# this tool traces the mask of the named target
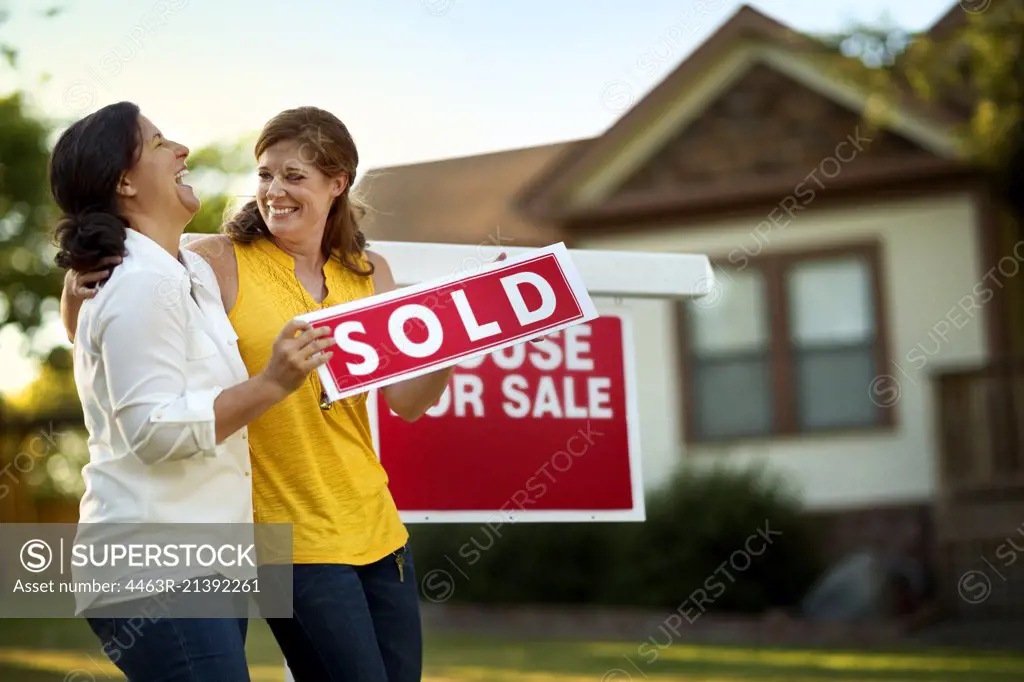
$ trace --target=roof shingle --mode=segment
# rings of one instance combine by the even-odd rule
[[[361,224],[367,240],[455,243],[500,243],[512,246],[543,246],[563,240],[558,227],[532,222],[519,215],[511,204],[511,200],[525,184],[535,179],[542,169],[581,141],[561,143],[409,165],[372,169],[353,189],[369,207]]]

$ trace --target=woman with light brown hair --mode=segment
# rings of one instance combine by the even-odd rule
[[[249,424],[255,523],[293,524],[293,618],[267,619],[297,682],[413,682],[421,679],[422,645],[417,583],[405,528],[389,490],[387,475],[374,452],[365,393],[330,404],[314,373],[306,384]],[[283,111],[267,123],[254,146],[259,178],[256,196],[224,226],[224,234],[196,238],[187,246],[209,263],[216,275],[225,311],[238,338],[238,349],[251,376],[268,363],[275,335],[287,321],[314,310],[393,290],[395,283],[385,258],[368,250],[357,220],[362,215],[350,192],[359,166],[356,147],[345,125],[330,113],[311,106]],[[391,409],[408,421],[416,420],[441,397],[452,371],[448,368],[380,389]],[[81,300],[91,295],[83,284],[98,281],[105,275],[88,274],[66,279],[63,304],[65,326],[73,332]]]

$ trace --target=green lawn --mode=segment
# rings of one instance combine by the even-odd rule
[[[863,653],[717,647],[675,644],[658,652],[657,660],[645,649],[646,657],[637,652],[641,643],[540,641],[536,642],[502,642],[493,639],[427,635],[425,682],[607,682],[684,680],[688,682],[832,682],[1018,682],[1024,679],[1024,656],[954,653],[938,651],[907,653]],[[105,682],[123,679],[102,655],[85,623],[74,620],[0,620],[0,680],[15,682]],[[248,645],[253,682],[283,681],[281,656],[264,622],[252,621]]]

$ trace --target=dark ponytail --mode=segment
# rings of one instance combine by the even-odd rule
[[[139,107],[131,102],[120,102],[105,107],[71,125],[59,138],[50,159],[50,177],[51,193],[63,214],[54,230],[54,238],[58,251],[54,261],[60,268],[88,271],[96,268],[101,260],[110,256],[123,256],[128,222],[119,212],[116,191],[123,174],[135,164],[140,148]]]
[[[120,215],[102,212],[89,212],[81,214],[64,216],[58,223],[54,231],[55,238],[59,251],[54,260],[58,267],[83,272],[91,270],[106,257],[117,255],[122,256],[126,253],[124,247],[128,222]]]

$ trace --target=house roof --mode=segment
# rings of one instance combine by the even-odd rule
[[[718,59],[736,40],[749,36],[783,45],[808,44],[809,39],[746,5],[742,5],[732,17],[708,39],[599,138],[595,138],[588,144],[579,145],[532,180],[516,200],[516,205],[527,211],[559,191],[561,185],[568,179],[570,172],[594,154],[596,147],[606,144],[611,146],[630,133],[639,122],[647,118],[647,111],[660,107],[665,101],[678,96],[680,81],[704,74],[709,63]]]
[[[954,3],[945,14],[935,21],[933,25],[927,30],[926,34],[929,38],[940,40],[948,36],[954,31],[966,25],[968,12],[964,10],[961,3]]]
[[[757,43],[795,54],[823,55],[823,44],[790,28],[745,4],[644,98],[600,136],[563,143],[380,169],[371,172],[356,188],[365,195],[373,210],[363,222],[368,239],[470,243],[493,242],[498,235],[516,245],[542,245],[567,239],[567,215],[560,204],[573,183],[646,126],[691,83],[697,82],[741,43]],[[949,112],[906,96],[898,104],[922,118],[948,125],[958,118]],[[941,32],[958,19],[953,14],[956,7],[934,25],[931,30]]]
[[[651,124],[690,85],[698,82],[740,42],[751,42],[776,47],[795,54],[822,56],[829,50],[824,44],[788,27],[747,5],[742,5],[726,23],[700,46],[648,94],[601,136],[579,145],[536,177],[515,200],[516,206],[527,215],[535,216],[552,215],[564,200],[564,193],[585,170],[601,164],[610,151],[619,147],[639,130]],[[944,108],[920,100],[903,89],[897,92],[899,108],[917,114],[926,119],[947,125],[963,121],[958,115]],[[864,91],[865,99],[869,91],[870,70],[851,57],[843,61],[843,77],[850,79]]]
[[[544,168],[581,141],[571,141],[562,143],[372,170],[356,186],[357,193],[370,207],[361,224],[369,242],[383,240],[427,242],[507,244],[513,246],[543,246],[561,239],[557,227],[529,220],[514,210],[509,201],[524,185]]]

